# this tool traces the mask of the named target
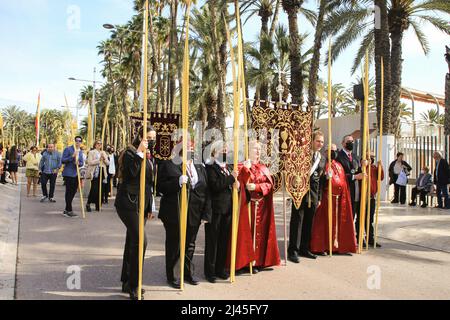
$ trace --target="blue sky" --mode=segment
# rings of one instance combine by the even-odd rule
[[[71,106],[76,106],[79,92],[84,84],[67,80],[71,76],[84,79],[92,79],[94,66],[101,70],[100,60],[96,47],[100,41],[108,37],[109,32],[101,27],[106,22],[116,24],[125,23],[133,13],[131,0],[0,0],[0,41],[1,45],[0,56],[0,108],[8,105],[15,104],[31,112],[35,112],[38,92],[41,91],[41,104],[43,108],[54,108],[64,105],[64,94],[66,94]],[[404,42],[403,86],[444,95],[444,79],[447,68],[443,56],[445,44],[450,44],[450,38],[428,26],[424,26],[425,33],[429,35],[431,51],[429,57],[424,56],[411,31],[407,33]],[[341,82],[349,87],[357,75],[351,77],[350,70],[357,47],[351,47],[337,61],[333,68],[333,83]],[[245,41],[255,41],[260,26],[258,16],[248,22],[244,29]],[[310,33],[309,42],[313,41],[313,30],[304,20],[300,19],[300,31]],[[326,79],[326,68],[322,68],[321,77]],[[280,18],[280,22],[287,22],[284,12]],[[307,5],[311,8],[315,1],[309,0]],[[424,110],[418,106],[418,113]],[[87,114],[83,110],[80,115]]]

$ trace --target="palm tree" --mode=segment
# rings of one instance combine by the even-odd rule
[[[303,97],[302,96],[303,90],[300,71],[300,46],[299,41],[298,18],[298,13],[304,1],[302,0],[282,0],[282,5],[284,10],[287,14],[289,23],[290,45],[290,53],[291,75],[290,91],[292,96],[292,102],[295,104],[301,105],[303,101]]]
[[[434,124],[443,125],[444,123],[444,115],[439,114],[436,109],[431,109],[426,112],[422,112],[421,115],[422,120]]]
[[[362,0],[357,4],[347,5],[330,14],[327,24],[326,35],[337,35],[333,48],[333,60],[337,58],[350,44],[362,37],[361,45],[356,55],[352,69],[353,74],[363,60],[367,48],[372,59],[375,53],[377,57],[377,68],[379,68],[380,59],[382,55],[391,77],[387,76],[388,83],[392,89],[390,96],[385,99],[391,105],[387,105],[389,124],[386,129],[390,133],[396,133],[398,128],[398,122],[401,110],[400,105],[402,62],[402,43],[404,32],[412,27],[425,54],[429,53],[429,47],[427,37],[421,29],[421,22],[429,23],[444,33],[450,34],[450,27],[445,19],[430,14],[436,12],[450,15],[450,3],[446,0],[393,0],[376,2],[380,5],[381,13],[381,28],[375,42],[375,30],[372,15],[364,5],[371,2]],[[389,58],[386,59],[388,46],[383,28],[386,28],[386,17],[391,43]],[[380,90],[380,69],[377,69],[378,93]],[[385,5],[387,10],[387,16],[385,17]]]
[[[298,13],[301,12],[306,17],[308,21],[315,25],[317,19],[316,14],[312,11],[301,7],[303,6],[304,0],[282,0],[282,4],[284,11],[288,14],[288,19],[290,39],[290,57],[289,55],[291,74],[290,91],[292,98],[292,104],[302,105],[303,101],[303,80],[301,56],[300,45],[301,44],[298,26]]]

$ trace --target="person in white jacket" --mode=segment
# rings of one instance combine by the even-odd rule
[[[107,167],[109,164],[109,158],[105,151],[102,151],[102,143],[99,139],[94,143],[94,148],[88,153],[87,162],[88,166],[86,174],[86,179],[91,179],[91,187],[87,202],[86,207],[87,212],[91,212],[90,204],[94,203],[96,208],[96,212],[100,210],[99,198],[100,185],[102,182],[102,193],[105,192],[106,185],[105,181],[107,181],[108,176],[107,171]]]

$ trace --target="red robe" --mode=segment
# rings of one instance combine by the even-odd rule
[[[236,257],[236,270],[246,267],[255,260],[255,267],[268,267],[280,264],[280,256],[277,241],[275,224],[273,200],[273,180],[267,167],[262,164],[253,164],[250,170],[244,166],[240,166],[239,175],[241,201],[238,230]],[[259,199],[257,216],[256,217],[256,235],[255,248],[254,250],[253,239],[255,223],[255,201],[249,202],[248,195],[250,195],[252,200]],[[245,190],[247,182],[256,184],[256,191],[250,192]],[[248,208],[251,204],[251,226],[250,228]]]
[[[355,253],[357,248],[355,232],[355,228],[353,220],[351,199],[348,184],[344,170],[341,164],[333,159],[331,167],[333,172],[332,185],[332,203],[333,207],[332,214],[332,222],[333,252],[342,253]],[[328,203],[328,181],[324,189],[321,203],[317,209],[313,222],[311,242],[310,246],[311,252],[329,252],[329,234]],[[336,207],[338,207],[338,217],[336,217]],[[328,162],[325,171],[328,172]],[[336,221],[338,227],[336,231]],[[335,205],[338,200],[338,206]]]

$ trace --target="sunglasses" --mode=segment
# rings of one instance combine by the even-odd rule
[[[82,141],[83,140],[77,139],[76,138],[75,142],[81,143]]]

